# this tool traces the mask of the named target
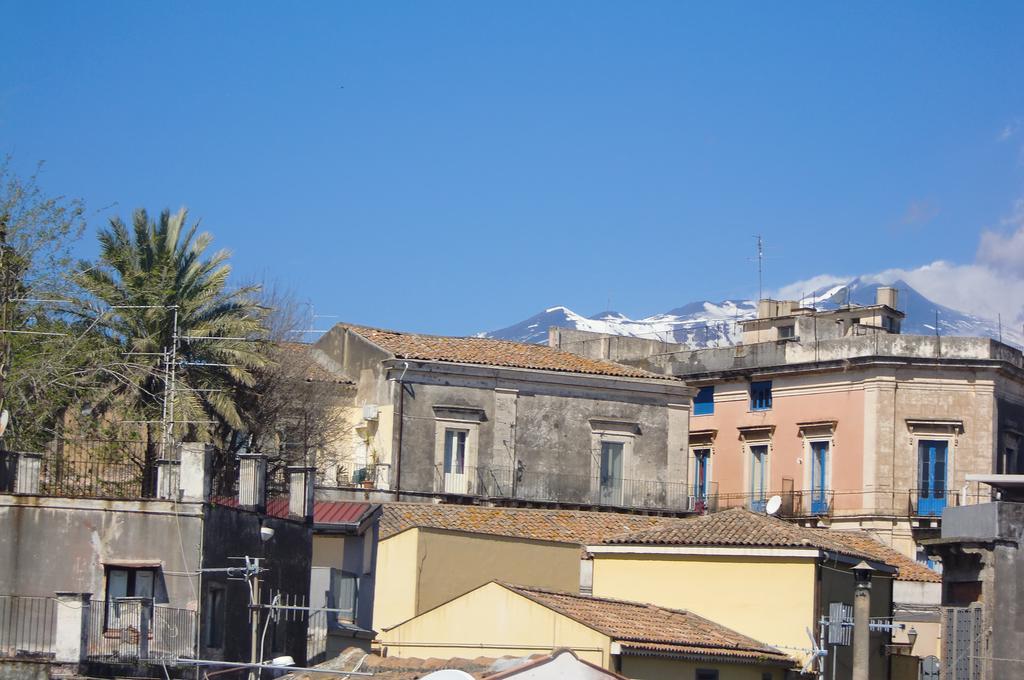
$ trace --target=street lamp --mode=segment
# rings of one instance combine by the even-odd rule
[[[911,627],[907,634],[907,638],[910,646],[910,652],[913,653],[913,649],[917,639],[918,633],[914,627]]]

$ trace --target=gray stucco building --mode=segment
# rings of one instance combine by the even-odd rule
[[[210,449],[202,444],[183,444],[178,460],[160,462],[157,498],[146,498],[88,488],[59,485],[39,454],[2,453],[17,472],[0,491],[0,598],[5,609],[0,626],[0,658],[19,655],[23,649],[37,650],[39,660],[67,661],[67,645],[57,629],[69,602],[81,610],[81,644],[77,653],[92,675],[125,670],[96,671],[96,665],[107,667],[158,659],[170,663],[176,658],[249,661],[251,651],[250,594],[244,576],[226,570],[245,566],[244,558],[260,559],[260,604],[270,604],[278,594],[282,603],[300,604],[308,601],[312,548],[311,495],[292,493],[291,506],[277,516],[267,514],[262,478],[236,498],[210,497]],[[270,624],[264,647],[264,658],[285,654],[304,663],[307,646],[306,617],[282,616]],[[312,484],[312,471],[299,469],[293,479],[293,490]],[[97,460],[88,473],[101,479],[112,471]],[[150,631],[145,648],[139,644],[146,626]],[[269,612],[261,611],[263,623]]]
[[[493,500],[686,511],[690,502],[686,482],[689,416],[693,391],[676,378],[540,346],[481,338],[454,338],[403,333],[338,324],[314,346],[323,365],[357,384],[354,398],[339,407],[349,411],[353,434],[346,456],[356,482],[405,496],[486,497]]]

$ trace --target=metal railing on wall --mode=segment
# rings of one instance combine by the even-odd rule
[[[134,663],[140,660],[190,658],[195,658],[196,629],[197,623],[195,611],[152,604],[148,598],[120,598],[113,601],[94,600],[90,603],[88,639],[86,655],[89,660],[113,663]]]
[[[0,595],[0,658],[27,659],[48,659],[53,657],[56,633],[56,600],[51,597],[41,597],[10,595]]]
[[[14,449],[0,452],[0,492],[33,494],[62,497],[107,498],[143,498],[153,495],[145,483],[145,443],[140,441],[92,440],[65,440],[55,443],[45,450],[37,452]]]
[[[690,510],[688,486],[684,483],[618,478],[603,478],[599,476],[564,473],[537,472],[522,468],[479,467],[467,466],[446,469],[442,464],[434,467],[434,482],[432,492],[456,495],[468,495],[529,501],[631,508]]]

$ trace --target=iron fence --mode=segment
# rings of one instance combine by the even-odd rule
[[[143,659],[158,659],[195,658],[197,619],[195,611],[156,605],[146,598],[120,598],[112,601],[94,600],[90,603],[87,655],[90,660],[117,663],[133,663]]]
[[[564,473],[536,472],[523,468],[477,467],[467,466],[446,470],[443,465],[435,465],[433,492],[457,495],[469,495],[530,501],[632,508],[687,510],[691,504],[685,483],[615,478],[603,478],[599,476]]]
[[[0,658],[52,658],[54,654],[57,603],[54,598],[11,595],[0,595]]]
[[[152,496],[144,471],[146,462],[146,443],[135,440],[63,440],[51,444],[47,449],[38,452],[24,451],[18,447],[0,453],[0,491],[63,497],[120,498],[140,498]],[[31,475],[32,479],[18,478],[26,474]],[[26,464],[31,459],[35,461],[31,466]]]

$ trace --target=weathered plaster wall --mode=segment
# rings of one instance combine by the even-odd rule
[[[105,563],[155,562],[162,566],[155,599],[160,603],[179,608],[196,609],[196,577],[191,575],[198,569],[203,520],[201,504],[158,501],[95,500],[28,496],[0,495],[0,593],[52,597],[55,591],[90,592],[96,600],[105,599]]]

